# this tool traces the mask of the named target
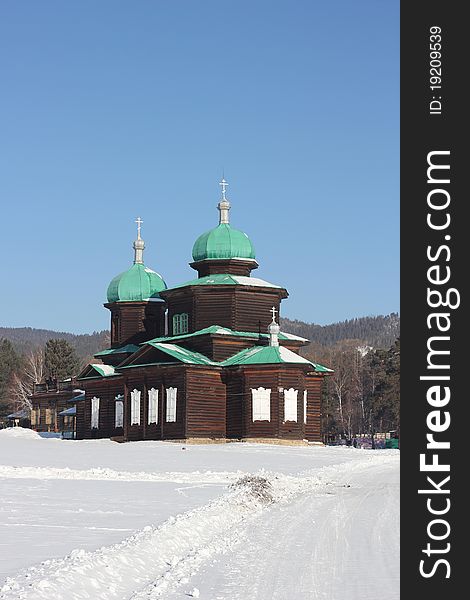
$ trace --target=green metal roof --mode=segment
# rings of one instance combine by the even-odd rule
[[[145,301],[160,299],[159,292],[167,288],[166,284],[161,276],[141,263],[135,263],[126,271],[114,277],[108,287],[107,294],[108,302]]]
[[[219,366],[217,362],[212,361],[207,357],[200,353],[186,349],[174,344],[150,341],[145,343],[145,344],[157,349],[174,358],[181,362],[189,364],[209,365],[214,366]],[[146,366],[144,365],[134,365],[130,364],[119,368],[127,368],[141,366]],[[149,364],[160,364],[158,363],[146,363]]]
[[[269,364],[308,364],[312,366],[316,372],[333,372],[333,371],[319,364],[312,362],[284,347],[280,346],[258,346],[246,349],[220,363],[221,366],[254,365]]]
[[[234,258],[255,259],[255,250],[251,241],[245,233],[237,229],[233,228],[227,223],[221,223],[216,227],[206,232],[199,237],[194,244],[192,253],[194,261],[199,261],[207,259],[230,259]]]
[[[86,366],[82,372],[83,373],[87,373],[89,368],[97,374],[89,374],[85,377],[80,374],[78,379],[84,379],[96,377],[107,377],[112,376],[117,374],[114,367],[110,365],[101,364],[97,364],[93,363]]]
[[[282,287],[258,278],[243,276],[239,276],[228,274],[214,274],[194,279],[189,281],[172,287],[167,289],[176,289],[189,286],[201,286],[224,285],[240,285],[256,287],[265,287],[283,289]]]
[[[232,329],[216,325],[213,325],[192,333],[182,334],[174,336],[154,338],[150,342],[167,342],[176,341],[208,334],[250,338],[257,338],[261,337],[265,339],[269,337],[269,333],[262,333],[237,331]],[[279,340],[295,340],[308,342],[309,340],[292,334],[280,332],[279,335]],[[143,342],[143,344],[148,344],[149,342]]]
[[[133,344],[129,344],[124,346],[116,348],[111,348],[103,350],[94,354],[95,357],[100,356],[110,355],[114,354],[133,353],[139,350],[139,346]]]
[[[316,372],[330,373],[334,371],[316,363],[312,362],[284,347],[256,346],[243,350],[222,362],[215,362],[199,352],[192,351],[172,343],[158,342],[154,340],[144,343],[185,364],[224,367],[243,365],[282,364],[307,364],[313,367]],[[115,368],[109,365],[93,364],[88,365],[99,375],[105,377],[117,374],[122,369],[142,367],[167,363],[151,362],[153,363],[131,364]]]
[[[114,367],[110,365],[100,364],[91,364],[90,366],[94,368],[98,373],[105,377],[110,376],[115,374],[115,369]]]

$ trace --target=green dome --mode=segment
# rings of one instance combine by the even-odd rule
[[[146,301],[160,298],[159,292],[167,288],[167,285],[161,276],[141,263],[135,263],[131,268],[113,278],[108,287],[107,294],[108,302],[119,302]]]
[[[255,250],[253,244],[245,233],[237,229],[233,228],[227,223],[220,223],[217,227],[201,235],[194,244],[192,253],[194,261],[199,261],[207,259],[229,259],[233,258],[250,259],[255,259]]]

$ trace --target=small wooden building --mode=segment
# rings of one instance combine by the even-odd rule
[[[64,411],[72,407],[77,399],[85,399],[84,391],[77,388],[77,382],[71,378],[65,381],[49,380],[45,382],[34,385],[33,393],[30,398],[32,404],[31,417],[31,428],[39,432],[54,432],[58,433],[66,430],[70,430],[70,420],[64,417]]]
[[[97,362],[88,365],[78,377],[78,385],[85,390],[85,400],[76,404],[76,435],[78,439],[111,437],[120,440],[304,440],[321,443],[320,418],[320,401],[322,380],[332,370],[303,358],[298,352],[309,340],[281,332],[277,320],[282,300],[288,297],[287,289],[250,275],[258,267],[252,242],[246,234],[232,227],[229,222],[230,205],[225,196],[226,181],[222,180],[222,197],[218,206],[220,217],[218,226],[201,235],[194,244],[191,266],[199,277],[169,288],[158,273],[145,266],[143,260],[144,243],[140,234],[142,220],[138,219],[138,234],[134,246],[134,264],[110,282],[106,307],[111,311],[111,347],[95,355]]]

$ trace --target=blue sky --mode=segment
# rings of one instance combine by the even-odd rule
[[[282,305],[283,316],[324,324],[357,316],[389,313],[399,309],[399,3],[386,0],[333,1],[164,0],[83,0],[79,2],[6,0],[0,4],[0,67],[3,81],[0,97],[0,232],[0,325],[41,327],[82,333],[109,327],[109,312],[102,307],[110,279],[131,265],[136,216],[144,218],[145,263],[161,273],[170,285],[194,278],[189,263],[193,243],[199,234],[217,224],[220,174],[225,170],[233,225],[245,231],[254,242],[260,267],[253,275],[287,286],[291,296]]]

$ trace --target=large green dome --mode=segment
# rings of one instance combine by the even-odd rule
[[[113,278],[108,287],[107,294],[108,302],[122,302],[159,300],[159,292],[167,288],[166,283],[160,275],[147,267],[142,263],[136,263],[129,269]]]
[[[134,254],[134,264],[127,270],[113,278],[108,287],[107,294],[108,302],[132,302],[158,300],[160,299],[159,292],[167,288],[166,284],[162,277],[156,272],[144,265],[143,256],[145,245],[144,241],[141,237],[141,225],[143,222],[139,217],[136,221],[138,228],[137,239],[133,242]]]
[[[199,236],[194,245],[192,253],[194,261],[199,261],[207,259],[230,259],[234,258],[247,259],[255,259],[255,250],[251,241],[245,233],[237,229],[231,227],[229,223],[220,223],[217,227]]]

